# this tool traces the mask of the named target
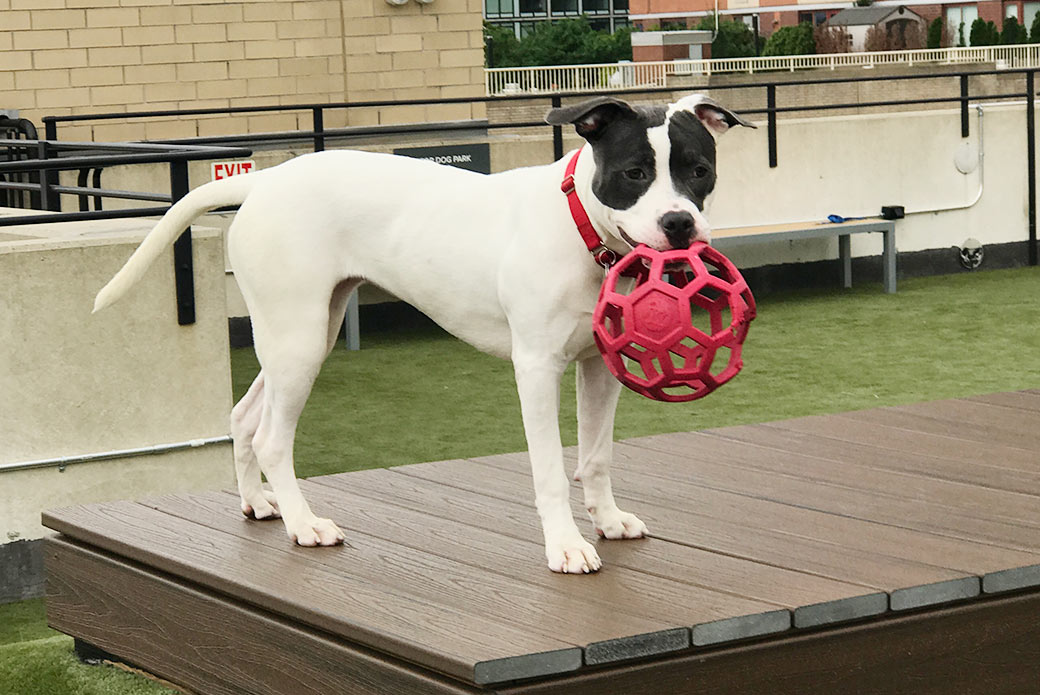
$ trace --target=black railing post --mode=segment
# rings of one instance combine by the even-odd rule
[[[325,150],[325,142],[323,116],[323,107],[314,107],[312,111],[312,122],[314,134],[314,151],[316,152]]]
[[[558,125],[552,126],[553,134],[553,151],[554,161],[561,160],[564,154],[563,141],[563,134],[562,127]],[[562,104],[560,96],[556,95],[551,97],[551,104],[553,108],[559,108]]]
[[[968,109],[969,105],[968,100],[969,90],[968,75],[963,73],[960,77],[960,104],[961,126],[961,137],[966,139],[969,135],[969,114]]]
[[[1035,70],[1031,70],[1026,75],[1027,98],[1026,102],[1027,148],[1027,190],[1028,212],[1028,232],[1029,242],[1028,259],[1029,265],[1034,266],[1038,265],[1038,258],[1036,216],[1036,149],[1035,126]]]
[[[39,169],[39,176],[40,182],[39,197],[41,210],[53,210],[51,198],[58,195],[51,191],[51,178],[49,170],[45,169]],[[46,161],[48,159],[49,151],[48,141],[40,141],[37,145],[37,155],[38,159]]]
[[[778,166],[777,148],[777,128],[776,105],[776,84],[769,84],[767,87],[767,126],[768,148],[769,164],[770,168],[774,168]]]
[[[41,192],[40,205],[41,209],[56,212],[61,212],[61,203],[59,195],[48,189],[59,184],[59,172],[55,170],[42,170],[41,175]],[[57,127],[55,121],[45,121],[45,139],[51,143],[57,139],[56,131]],[[50,153],[50,147],[44,146],[40,152],[41,159],[47,159]],[[49,197],[42,195],[45,191],[50,193]]]
[[[179,325],[189,325],[195,322],[195,305],[191,230],[189,226],[173,244],[174,256],[174,267],[178,321]],[[170,161],[171,198],[174,204],[188,193],[189,185],[187,161],[183,160]]]
[[[90,167],[84,167],[80,168],[77,181],[77,185],[82,188],[87,188]],[[77,196],[79,203],[79,207],[80,211],[89,211],[89,206],[88,197],[86,193],[79,193]]]

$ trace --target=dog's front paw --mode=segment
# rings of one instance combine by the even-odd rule
[[[546,554],[549,568],[554,572],[573,574],[591,573],[599,570],[603,563],[594,547],[578,534],[573,537],[569,537],[565,540],[554,542],[548,542],[546,546]]]
[[[589,512],[598,535],[610,540],[621,539],[632,539],[645,537],[648,528],[639,518],[630,513],[624,512],[615,507],[608,510],[590,509]]]
[[[329,519],[312,517],[292,527],[287,526],[287,532],[289,536],[296,544],[307,547],[340,545],[345,541],[345,534]]]

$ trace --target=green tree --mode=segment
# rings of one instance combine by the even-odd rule
[[[1034,16],[1029,32],[1029,43],[1040,43],[1040,12],[1037,12]]]
[[[997,44],[999,37],[994,22],[987,22],[981,18],[977,18],[971,25],[969,36],[969,42],[971,46],[987,46]]]
[[[766,42],[762,55],[767,56],[802,55],[815,54],[815,44],[812,23],[804,22],[796,26],[783,27],[774,32]]]
[[[1028,39],[1025,27],[1019,24],[1016,17],[1006,17],[1004,21],[1002,31],[1000,35],[1000,43],[1006,45],[1022,44],[1026,43]]]
[[[594,30],[584,17],[551,22],[537,22],[529,34],[520,40],[516,40],[511,30],[485,23],[485,39],[492,39],[486,43],[486,64],[492,64],[496,67],[563,65],[598,63],[614,63],[620,60],[632,60],[630,30],[624,27],[613,34]]]
[[[711,58],[747,57],[756,55],[754,34],[744,21],[735,21],[720,19],[718,26],[718,32],[711,46]],[[713,31],[715,26],[715,16],[711,14],[701,19],[695,29]]]
[[[988,21],[986,24],[987,29],[988,43],[987,45],[1000,45],[1000,32],[993,21]]]
[[[927,48],[931,49],[936,48],[940,48],[942,45],[944,26],[942,17],[936,17],[929,26],[927,38]]]
[[[520,65],[520,44],[511,28],[484,22],[485,55],[485,67],[508,67]]]
[[[958,40],[957,47],[966,47],[967,45],[964,32],[965,28],[965,23],[960,21],[958,28]]]

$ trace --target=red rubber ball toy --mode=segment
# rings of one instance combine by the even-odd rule
[[[684,250],[657,251],[641,244],[608,270],[593,316],[594,338],[610,371],[627,387],[654,400],[681,402],[704,397],[734,377],[742,369],[741,349],[756,310],[753,295],[737,269],[724,255],[701,241]]]

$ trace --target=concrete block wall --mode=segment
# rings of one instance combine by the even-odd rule
[[[43,115],[375,100],[483,95],[481,0],[440,0],[428,5],[413,3],[397,7],[375,0],[0,0],[0,108],[13,109],[39,125]],[[171,138],[310,128],[310,112],[300,112],[66,125],[59,132],[60,139],[109,141]],[[459,106],[359,110],[349,119],[343,111],[326,114],[326,126],[482,117],[482,107]]]
[[[197,227],[192,235],[197,321],[188,327],[177,324],[172,255],[168,250],[126,297],[99,314],[91,314],[93,296],[133,252],[153,223],[143,220],[112,220],[5,227],[0,231],[0,443],[0,603],[38,594],[41,589],[38,539],[48,532],[39,524],[42,510],[72,504],[228,487],[235,483],[231,447],[226,438],[232,398],[221,235],[215,230]],[[165,453],[71,464],[28,467],[33,462],[194,441],[217,440],[209,444]],[[0,208],[0,216],[23,212]]]

